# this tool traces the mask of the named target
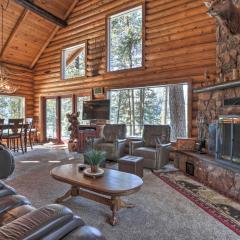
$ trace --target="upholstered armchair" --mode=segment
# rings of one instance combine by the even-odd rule
[[[168,125],[144,125],[143,136],[143,137],[142,141],[132,141],[130,144],[130,150],[129,148],[130,154],[131,154],[135,156],[140,156],[144,158],[144,166],[145,168],[154,169],[156,170],[161,168],[168,163],[169,159],[169,148],[171,144],[170,141],[170,126]]]
[[[103,129],[101,138],[95,138],[93,144],[93,148],[97,150],[101,150],[106,151],[107,157],[105,157],[109,160],[117,161],[118,159],[124,155],[124,152],[126,140],[126,125],[124,124],[106,124]]]

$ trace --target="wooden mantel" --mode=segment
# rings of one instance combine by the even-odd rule
[[[219,90],[223,90],[236,87],[240,87],[240,80],[236,80],[234,81],[230,81],[218,84],[205,87],[196,89],[192,92],[196,93],[200,93],[214,91]]]

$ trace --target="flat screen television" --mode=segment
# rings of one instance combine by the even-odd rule
[[[110,100],[96,100],[94,101],[84,101],[83,104],[83,114],[82,119],[85,120],[109,120],[110,118]]]

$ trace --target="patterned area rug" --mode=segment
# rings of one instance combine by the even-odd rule
[[[233,231],[239,235],[240,235],[240,204],[224,196],[209,188],[189,177],[180,172],[169,172],[167,173],[159,172],[155,173],[158,177],[170,186],[190,200],[209,214],[218,220]]]

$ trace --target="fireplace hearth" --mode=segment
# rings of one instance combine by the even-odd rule
[[[216,141],[216,156],[218,160],[223,160],[228,162],[229,163],[240,164],[240,115],[225,115],[219,117],[219,121],[217,126]]]

